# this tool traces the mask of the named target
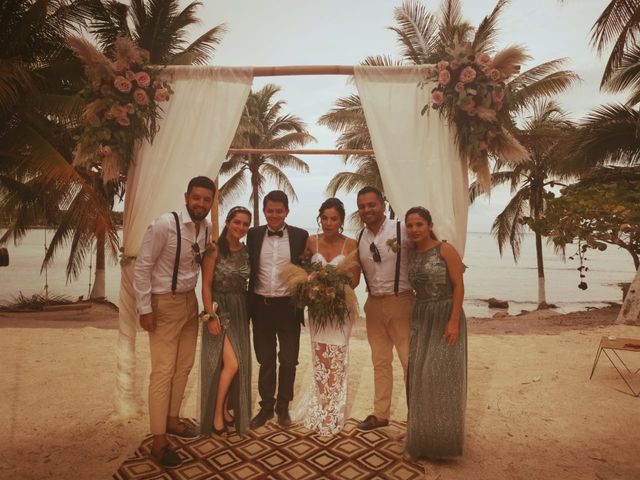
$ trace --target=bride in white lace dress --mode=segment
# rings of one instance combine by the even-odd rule
[[[347,417],[347,389],[349,358],[348,344],[353,323],[358,316],[358,312],[350,312],[349,318],[345,319],[343,326],[331,324],[319,329],[311,314],[308,321],[311,341],[313,373],[310,383],[293,413],[293,421],[303,421],[305,426],[323,436],[334,435],[341,430]],[[319,210],[318,221],[322,229],[322,234],[310,236],[307,243],[307,249],[312,261],[336,266],[358,248],[355,240],[342,235],[345,213],[344,207],[341,201],[335,198],[331,198],[324,201]],[[355,288],[359,282],[360,268],[354,263],[351,287]]]

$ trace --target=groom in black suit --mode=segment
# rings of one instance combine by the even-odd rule
[[[294,384],[299,348],[300,328],[304,321],[303,310],[295,307],[285,281],[279,275],[281,268],[290,263],[299,264],[306,245],[308,234],[305,230],[285,224],[285,220],[289,212],[287,195],[283,191],[276,190],[268,193],[263,199],[263,211],[268,225],[251,228],[247,234],[247,243],[250,259],[251,271],[249,284],[250,300],[250,310],[253,328],[253,340],[256,358],[260,366],[259,370],[258,387],[261,409],[251,421],[250,426],[253,430],[263,425],[274,416],[274,410],[278,417],[279,425],[285,427],[291,424],[288,408],[290,402],[293,398]],[[276,397],[276,359],[279,360],[277,391]]]

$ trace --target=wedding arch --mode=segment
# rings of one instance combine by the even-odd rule
[[[188,180],[197,175],[216,176],[229,150],[254,78],[261,76],[306,75],[352,75],[361,100],[373,147],[373,152],[334,150],[308,150],[295,153],[375,153],[386,195],[396,211],[402,212],[415,205],[427,206],[432,213],[438,236],[451,242],[462,255],[465,247],[468,207],[468,165],[462,158],[456,145],[454,128],[439,113],[423,114],[423,107],[432,103],[432,90],[438,83],[437,78],[432,85],[423,83],[433,65],[393,67],[351,66],[223,67],[170,66],[163,69],[161,74],[172,84],[173,94],[165,105],[158,124],[160,128],[152,143],[145,142],[137,152],[129,172],[126,192],[123,231],[124,255],[121,273],[119,328],[117,351],[116,412],[124,417],[137,413],[135,377],[135,344],[138,321],[132,284],[134,263],[145,230],[153,219],[179,205]]]

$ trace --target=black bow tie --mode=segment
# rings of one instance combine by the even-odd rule
[[[283,237],[283,230],[276,231],[272,231],[268,229],[267,232],[269,237],[274,236]]]

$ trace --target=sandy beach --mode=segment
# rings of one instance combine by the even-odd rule
[[[640,479],[640,462],[637,449],[640,440],[639,399],[624,393],[625,385],[606,358],[602,358],[592,380],[588,379],[601,336],[640,338],[640,327],[613,324],[619,307],[560,315],[547,311],[490,319],[469,319],[469,379],[465,455],[455,462],[425,465],[425,478],[456,479]],[[87,309],[32,313],[0,313],[0,357],[3,368],[0,373],[0,425],[1,477],[9,479],[108,479],[137,447],[148,431],[148,420],[143,401],[139,416],[124,420],[114,417],[113,403],[116,362],[117,310],[105,304],[93,304]],[[351,345],[350,416],[359,419],[370,413],[373,394],[369,347],[362,321],[354,330]],[[148,341],[143,331],[137,341],[137,375],[142,399],[146,394],[148,371]],[[392,417],[398,421],[407,418],[401,371],[397,363]],[[309,379],[308,335],[305,331],[301,340],[301,359],[296,385],[298,391]],[[198,384],[195,370],[187,390],[184,415],[195,416]],[[623,357],[633,371],[640,368],[640,355],[628,354]],[[640,389],[640,374],[633,385]],[[389,435],[401,435],[399,431],[388,431]]]

